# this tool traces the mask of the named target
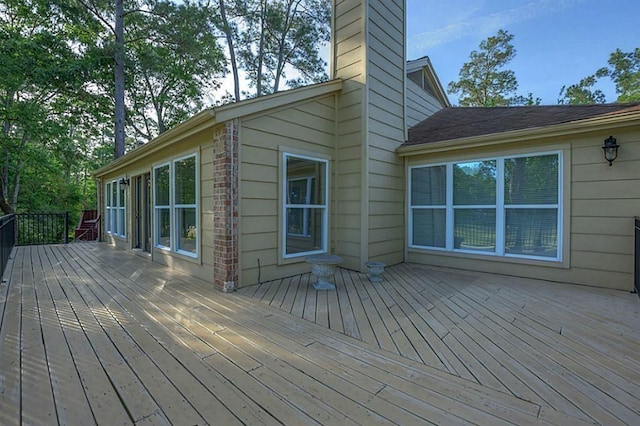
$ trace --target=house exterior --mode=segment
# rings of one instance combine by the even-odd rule
[[[428,58],[405,60],[405,0],[337,0],[333,2],[331,81],[206,110],[97,171],[102,238],[119,248],[144,253],[151,259],[207,280],[223,291],[310,271],[305,259],[310,254],[330,253],[342,256],[346,268],[363,271],[365,262],[378,261],[391,265],[404,261],[625,290],[633,290],[633,216],[640,216],[640,105],[549,106],[496,108],[452,108]],[[612,135],[621,144],[619,157],[611,166],[602,159],[602,143]]]
[[[309,271],[307,255],[328,252],[342,256],[345,267],[361,271],[365,262],[373,260],[394,264],[405,260],[405,167],[396,150],[405,140],[409,123],[416,123],[449,103],[427,58],[407,63],[405,59],[405,0],[334,0],[331,72],[334,80],[207,110],[93,173],[99,182],[99,206],[103,239],[122,249],[146,253],[154,260],[213,282],[217,289],[228,291],[243,286]]]
[[[407,242],[406,261],[616,289],[633,290],[634,262],[634,216],[640,216],[640,104],[609,104],[605,105],[484,108],[451,108],[442,110],[410,129],[408,139],[397,152],[405,161],[407,180]],[[618,158],[610,165],[603,157],[603,142],[612,135],[620,146]]]

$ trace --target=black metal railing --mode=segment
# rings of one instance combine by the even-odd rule
[[[635,291],[640,298],[640,217],[635,217],[635,262],[634,285]]]
[[[16,240],[15,225],[15,214],[11,214],[0,217],[0,264],[1,262],[0,279],[4,274],[4,272]]]
[[[16,214],[17,236],[16,245],[65,244],[69,242],[69,217],[68,213],[22,213]]]

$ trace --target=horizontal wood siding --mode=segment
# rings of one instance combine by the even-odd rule
[[[440,102],[432,95],[426,91],[410,79],[407,79],[406,85],[407,95],[407,104],[406,113],[407,127],[410,128],[436,112],[442,108]]]
[[[306,272],[309,268],[302,257],[298,262],[282,264],[278,241],[279,213],[278,185],[281,185],[279,166],[281,147],[286,147],[326,156],[333,156],[335,141],[335,116],[334,95],[326,97],[243,119],[241,125],[240,140],[240,217],[240,286],[250,285],[265,280]]]
[[[333,76],[344,79],[343,91],[339,94],[337,117],[338,121],[336,147],[335,153],[334,208],[333,252],[344,258],[343,266],[355,269],[361,268],[361,237],[363,222],[361,205],[363,190],[363,164],[365,156],[364,141],[364,133],[366,68],[365,9],[363,0],[334,0],[334,20],[333,33],[334,47]]]
[[[367,141],[368,145],[368,206],[369,220],[368,236],[368,259],[393,264],[403,261],[404,225],[399,219],[403,217],[404,186],[403,182],[404,170],[395,150],[404,140],[404,100],[404,60],[404,1],[400,0],[387,1],[373,0],[369,2],[368,73],[368,96],[369,108]],[[387,220],[377,220],[377,216],[382,216]]]
[[[634,245],[633,218],[640,215],[640,129],[631,127],[602,132],[594,132],[587,135],[577,135],[570,139],[571,171],[570,203],[564,207],[570,210],[570,223],[566,232],[570,232],[570,247],[568,268],[563,268],[550,262],[547,266],[535,265],[499,259],[484,260],[479,255],[471,258],[462,255],[410,249],[407,261],[543,279],[554,281],[626,290],[633,290]],[[604,141],[611,133],[616,137],[620,147],[618,159],[610,167],[603,158],[601,147]],[[544,144],[549,141],[541,140],[539,149],[544,149]],[[418,164],[418,159],[410,159],[411,164]]]

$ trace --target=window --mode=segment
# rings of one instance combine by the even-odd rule
[[[561,152],[507,157],[425,166],[418,166],[410,168],[410,212],[409,216],[410,246],[424,248],[560,261],[561,221]]]
[[[174,183],[175,190],[174,209],[174,213],[176,233],[176,251],[187,254],[195,255],[197,238],[196,207],[196,160],[194,155],[174,162]]]
[[[155,246],[158,248],[183,254],[192,257],[197,257],[198,247],[198,216],[197,193],[198,184],[197,165],[197,155],[190,155],[155,167],[153,176],[154,192],[154,198]]]
[[[283,236],[284,257],[288,258],[326,252],[328,235],[328,161],[314,158],[283,153],[284,173]]]
[[[126,237],[126,199],[125,186],[120,179],[117,179],[106,183],[105,194],[105,228],[107,233],[122,237]]]
[[[170,165],[168,164],[154,168],[154,175],[153,179],[154,187],[154,212],[155,234],[155,245],[160,248],[170,249],[171,247],[170,188]]]

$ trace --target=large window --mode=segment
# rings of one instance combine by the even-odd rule
[[[124,182],[120,179],[117,179],[106,183],[105,192],[105,229],[108,234],[116,235],[122,237],[126,237],[126,195]]]
[[[283,153],[284,171],[283,181],[284,185],[283,224],[283,245],[285,258],[303,256],[327,251],[328,203],[328,164],[326,160]]]
[[[196,155],[190,155],[155,167],[153,176],[154,188],[154,200],[155,246],[161,249],[173,251],[193,257],[197,257],[198,247],[198,213],[197,196],[198,180]]]
[[[471,161],[412,167],[410,171],[410,247],[428,248],[441,250],[491,254],[501,256],[522,257],[561,261],[561,154],[554,152],[532,155],[494,158]]]

